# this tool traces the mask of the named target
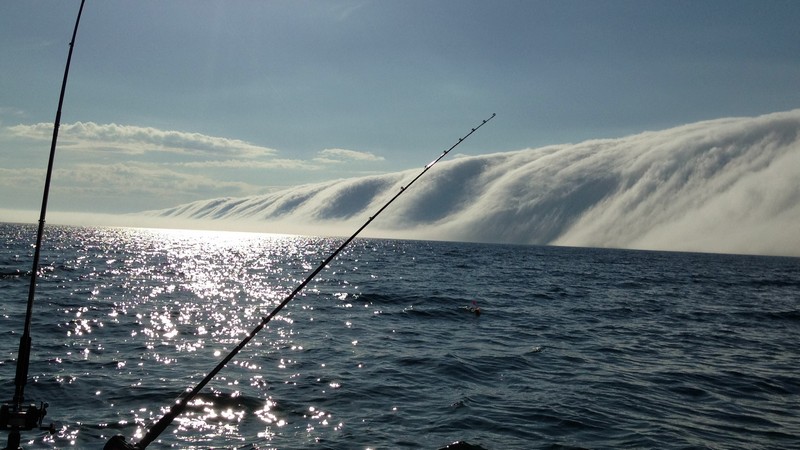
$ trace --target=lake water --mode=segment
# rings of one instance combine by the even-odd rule
[[[482,449],[628,448],[687,449],[800,448],[800,259],[792,258],[362,239],[353,242],[207,386],[188,408],[149,448],[342,449],[439,448],[458,440]],[[342,241],[336,239],[222,232],[47,226],[42,256],[42,271],[32,321],[33,350],[25,401],[50,403],[45,423],[56,422],[57,432],[23,431],[24,448],[99,448],[115,433],[135,442],[181,393],[196,384]],[[34,225],[0,224],[0,397],[13,397],[16,353],[23,325],[35,231]],[[483,313],[470,312],[473,300]]]

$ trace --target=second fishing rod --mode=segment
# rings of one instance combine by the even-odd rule
[[[419,174],[403,187],[392,197],[374,214],[321,263],[280,303],[227,355],[192,389],[177,399],[168,412],[157,422],[153,425],[139,442],[135,444],[128,443],[122,436],[113,436],[103,448],[107,450],[130,449],[144,449],[157,438],[171,423],[174,419],[184,411],[187,405],[225,366],[229,362],[286,306],[345,248],[376,218],[410,187],[438,162],[497,114],[493,113],[490,117],[484,120],[441,154],[438,158],[427,164]]]

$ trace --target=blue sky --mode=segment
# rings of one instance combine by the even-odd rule
[[[800,108],[800,1],[449,1],[155,1],[87,0],[79,31],[62,119],[61,138],[50,202],[51,210],[114,213],[164,208],[193,200],[264,193],[300,184],[422,167],[481,120],[496,112],[497,118],[453,152],[474,155],[633,134],[706,119],[755,115]],[[0,209],[38,210],[61,78],[79,0],[0,2],[0,190]]]

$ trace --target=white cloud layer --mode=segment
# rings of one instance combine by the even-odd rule
[[[296,185],[298,177],[307,176],[317,180],[332,176],[342,178],[368,173],[382,158],[368,152],[342,149],[326,149],[307,159],[281,157],[276,150],[239,140],[193,133],[127,125],[76,122],[62,125],[59,134],[58,163],[55,167],[52,206],[65,210],[103,212],[128,212],[146,209],[156,209],[219,195],[244,196],[273,191],[276,186]],[[42,183],[49,144],[52,137],[52,124],[38,123],[0,127],[0,189],[6,194],[0,205],[4,208],[28,208],[37,202]],[[325,172],[335,166],[336,172]]]
[[[239,158],[258,158],[277,154],[276,150],[252,144],[241,140],[210,136],[194,133],[128,125],[108,124],[99,124],[92,122],[77,122],[72,124],[62,124],[59,129],[59,146],[84,151],[111,150],[127,154],[141,154],[153,152],[162,152],[203,156]],[[23,124],[7,127],[12,136],[29,139],[48,140],[52,139],[53,123],[38,123],[27,125]]]
[[[600,140],[443,161],[399,199],[375,224],[374,235],[468,241],[791,255],[800,255],[800,109],[753,118],[720,119],[617,139]],[[304,186],[261,196],[200,201],[149,213],[162,217],[224,220],[230,222],[254,221],[271,226],[282,223],[290,233],[292,223],[317,227],[318,232],[353,229],[368,218],[418,172],[412,171]]]
[[[314,160],[326,163],[336,163],[345,162],[349,160],[366,161],[383,161],[384,158],[368,152],[363,152],[337,148],[332,149],[325,149],[320,151],[316,159]]]

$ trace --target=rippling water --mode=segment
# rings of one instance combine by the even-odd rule
[[[459,439],[483,449],[533,448],[800,448],[800,259],[787,258],[358,239],[239,354],[150,448],[439,448]],[[33,351],[26,401],[50,403],[46,422],[56,421],[57,433],[22,432],[25,448],[100,448],[111,435],[122,434],[135,442],[183,391],[192,387],[341,242],[335,239],[257,234],[113,228],[48,227],[42,257],[42,270],[32,322]],[[0,224],[0,396],[12,397],[17,346],[23,325],[35,226]],[[478,317],[468,309],[474,300],[483,311]]]

